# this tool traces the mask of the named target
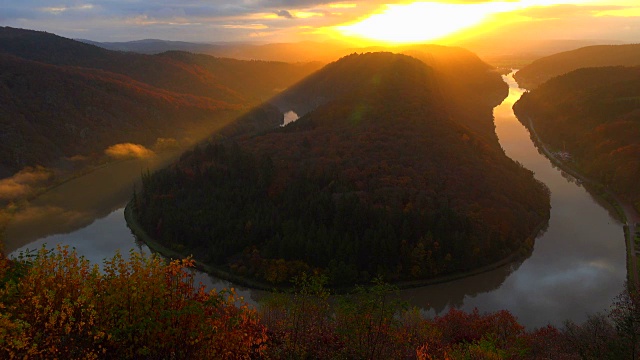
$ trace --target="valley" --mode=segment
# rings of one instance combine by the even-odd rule
[[[494,311],[506,308],[530,329],[550,323],[559,327],[567,319],[577,322],[583,322],[588,314],[604,310],[621,290],[626,277],[624,236],[621,223],[603,205],[572,178],[564,174],[538,151],[531,142],[527,131],[514,116],[511,107],[523,92],[512,79],[507,78],[510,86],[510,96],[494,110],[496,132],[506,154],[535,172],[537,178],[545,183],[551,191],[552,210],[549,225],[537,238],[532,252],[529,257],[484,273],[457,280],[401,291],[400,298],[433,314],[442,314],[452,307],[470,311],[477,307],[482,311]],[[127,227],[123,212],[133,185],[147,165],[136,165],[126,173],[124,191],[109,188],[106,184],[96,185],[102,175],[85,183],[70,183],[67,188],[56,188],[16,216],[20,221],[13,222],[6,233],[5,247],[15,255],[27,249],[37,249],[45,244],[51,249],[58,244],[73,246],[83,255],[98,262],[118,251],[125,254],[132,248],[148,254],[152,252],[142,243],[138,242]],[[64,207],[64,202],[70,201],[73,193],[90,192],[97,187],[103,189],[103,196],[114,200],[114,206],[105,206],[103,212],[89,217],[87,221],[69,229],[54,217],[37,215],[49,208]],[[256,305],[265,296],[264,292],[249,289],[199,272],[198,279],[211,288],[234,287],[251,303]],[[98,208],[97,202],[85,196],[75,198],[78,207]],[[28,235],[35,229],[41,230],[38,234]],[[588,297],[590,302],[578,301]]]
[[[537,16],[583,10],[582,5],[572,7],[532,6],[521,1],[501,3],[415,3],[378,5],[370,2],[309,4],[301,2],[245,2],[230,7],[187,3],[130,18],[127,26],[137,27],[136,38],[152,38],[159,28],[171,29],[169,40],[131,40],[132,35],[117,29],[96,38],[89,35],[107,19],[81,25],[87,34],[66,28],[76,40],[43,31],[15,28],[14,15],[24,24],[53,16],[74,23],[75,17],[118,7],[112,3],[36,8],[37,17],[22,19],[27,10],[7,13],[0,33],[0,358],[241,359],[245,358],[392,359],[619,359],[640,354],[638,330],[640,246],[640,69],[638,45],[590,37],[546,38],[542,35],[559,17],[543,17],[550,26],[529,39],[517,28]],[[462,21],[458,30],[432,43],[405,40],[434,33],[437,14]],[[510,30],[500,35],[464,29],[485,15],[485,22],[508,22]],[[620,6],[591,17],[594,30],[605,22],[629,24],[616,16],[635,17]],[[229,34],[250,33],[234,42]],[[129,6],[144,9],[146,0]],[[418,35],[410,26],[426,27]],[[354,23],[336,23],[351,16]],[[224,34],[217,43],[210,34]]]

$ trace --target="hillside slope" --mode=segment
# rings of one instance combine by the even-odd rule
[[[498,145],[493,122],[485,120],[492,115],[492,108],[500,103],[508,94],[508,87],[494,69],[467,50],[460,48],[435,45],[415,45],[397,49],[401,53],[406,54],[420,60],[432,69],[433,89],[442,97],[447,99],[447,107],[452,119],[486,138],[491,145]],[[368,83],[356,84],[351,80],[356,78],[365,70],[356,68],[350,73],[341,68],[342,64],[338,61],[326,67],[322,73],[317,73],[302,81],[289,91],[279,95],[272,101],[282,112],[292,110],[299,114],[304,114],[330,100],[334,97],[338,97],[362,86],[369,87]],[[381,48],[369,48],[370,51],[380,51]]]
[[[44,32],[0,27],[0,108],[3,114],[1,121],[7,125],[2,128],[0,148],[0,178],[8,176],[26,166],[54,164],[57,159],[102,152],[107,146],[120,142],[135,142],[147,146],[153,145],[158,138],[203,138],[253,106],[269,98],[317,69],[319,64],[293,64],[213,58],[209,56],[177,52],[170,52],[152,56],[111,51]]]
[[[580,69],[553,79],[523,96],[514,107],[519,118],[525,126],[529,126],[528,117],[534,120],[536,130],[542,139],[556,149],[566,149],[572,156],[572,165],[588,176],[607,186],[640,209],[640,189],[638,185],[640,177],[640,67],[608,67]]]
[[[236,136],[235,140],[213,141],[207,146],[185,154],[175,166],[145,178],[143,191],[135,200],[139,219],[149,234],[165,245],[176,250],[196,254],[197,258],[241,275],[277,284],[285,283],[300,272],[316,269],[328,275],[335,286],[369,281],[379,273],[390,280],[423,279],[476,268],[502,259],[517,250],[531,245],[531,234],[548,216],[548,194],[529,172],[505,156],[501,149],[481,134],[458,122],[450,111],[455,102],[447,98],[437,76],[437,70],[412,57],[387,52],[345,56],[281,95],[295,109],[310,109],[306,115],[285,127]],[[477,114],[482,121],[492,123],[491,115]],[[269,105],[262,110],[268,118]]]
[[[319,68],[321,64],[290,64],[278,62],[246,61],[191,54],[182,52],[169,52],[156,55],[148,55],[126,52],[111,51],[92,45],[64,38],[50,33],[4,27],[0,27],[0,53],[5,53],[26,59],[56,65],[99,69],[127,76],[138,81],[167,90],[202,96],[209,96],[221,101],[236,103],[244,101],[262,101],[294,83]],[[252,88],[252,93],[246,93],[246,88]]]
[[[640,44],[631,44],[627,45],[607,45],[589,46],[574,50],[551,55],[537,60],[517,72],[514,77],[522,88],[534,89],[548,80],[556,76],[568,73],[581,68],[616,66],[636,66],[640,65]]]
[[[97,70],[49,65],[0,54],[0,66],[2,73],[0,80],[0,120],[3,140],[0,144],[0,162],[10,169],[16,171],[23,166],[54,163],[57,159],[77,155],[88,155],[95,151],[100,152],[114,144],[132,142],[149,146],[155,143],[158,138],[188,134],[191,129],[216,118],[229,120],[241,110],[241,106],[214,100],[210,98],[172,92],[152,87],[125,77]]]

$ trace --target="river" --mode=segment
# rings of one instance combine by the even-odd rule
[[[525,260],[478,275],[446,283],[401,291],[399,297],[431,314],[439,314],[451,307],[469,310],[477,307],[482,313],[504,309],[511,311],[528,329],[548,325],[561,325],[566,320],[581,322],[590,314],[607,311],[613,300],[623,289],[626,272],[625,247],[622,224],[604,207],[570,176],[555,168],[549,160],[538,152],[529,137],[529,133],[517,120],[511,108],[522,94],[511,74],[504,77],[510,88],[509,96],[494,111],[496,130],[500,143],[507,155],[534,172],[537,179],[545,183],[551,191],[551,218],[547,229],[537,237],[532,255]],[[159,168],[171,160],[171,156],[166,155],[150,159],[133,160],[114,164],[63,184],[40,196],[15,215],[5,234],[5,250],[15,255],[22,251],[59,244],[71,246],[91,261],[98,263],[117,252],[126,253],[133,249],[149,254],[147,246],[136,241],[127,227],[123,215],[123,209],[142,170]],[[222,288],[234,285],[199,273],[197,278],[210,288]],[[265,293],[237,287],[238,293],[254,304]]]

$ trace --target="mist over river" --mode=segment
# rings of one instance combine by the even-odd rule
[[[579,184],[572,178],[553,166],[551,162],[537,151],[529,137],[529,132],[517,121],[511,107],[523,93],[510,74],[504,77],[510,88],[509,96],[494,111],[496,130],[500,143],[507,155],[535,173],[536,178],[546,184],[551,192],[551,216],[548,227],[536,239],[533,252],[528,259],[481,274],[450,282],[401,291],[400,295],[402,299],[431,313],[440,313],[453,306],[471,311],[476,306],[482,313],[504,309],[511,311],[521,323],[530,328],[551,324],[560,326],[566,320],[581,322],[590,314],[607,310],[615,296],[623,290],[626,273],[625,246],[622,225]],[[37,249],[45,244],[49,249],[61,244],[76,248],[80,254],[97,263],[119,251],[125,254],[132,249],[150,254],[148,247],[136,240],[127,227],[123,214],[123,207],[129,199],[142,171],[155,169],[167,164],[176,154],[115,163],[79,178],[67,182],[40,196],[15,215],[5,234],[5,250],[13,255],[28,249]],[[209,287],[222,288],[233,284],[200,273],[198,278]],[[234,286],[250,302],[256,302],[265,293]]]

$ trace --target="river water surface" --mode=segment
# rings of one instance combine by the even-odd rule
[[[571,178],[553,166],[549,160],[539,153],[529,138],[529,133],[516,119],[511,108],[523,93],[510,74],[504,78],[510,87],[509,96],[494,111],[496,130],[501,145],[508,156],[535,172],[535,176],[549,187],[551,194],[551,216],[548,228],[536,240],[532,255],[528,259],[478,275],[446,283],[400,291],[400,297],[432,314],[441,313],[451,307],[471,310],[477,307],[482,313],[504,309],[511,311],[526,327],[533,328],[548,324],[561,325],[566,320],[581,322],[590,314],[607,310],[617,294],[622,291],[626,274],[625,246],[622,225],[582,187]],[[39,197],[17,214],[5,233],[5,250],[15,255],[28,249],[37,249],[45,244],[50,248],[60,244],[75,247],[80,254],[99,264],[104,258],[113,256],[114,252],[128,253],[130,249],[150,253],[147,247],[136,240],[127,227],[123,215],[123,209],[141,172],[163,166],[172,156],[165,156],[149,159],[134,160],[114,164],[59,186]],[[211,288],[221,288],[234,285],[199,273],[198,279]],[[262,292],[236,287],[248,302],[254,302],[263,296]]]

